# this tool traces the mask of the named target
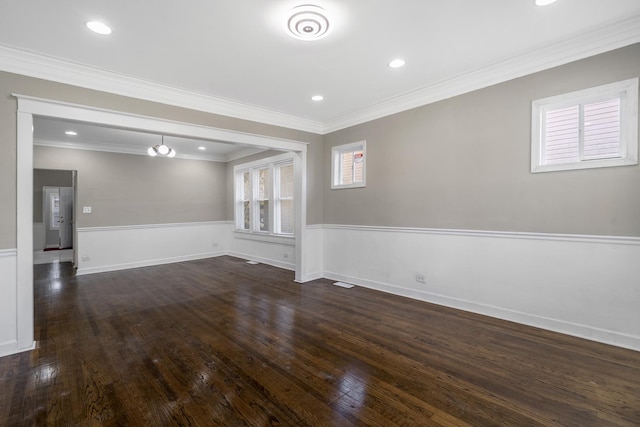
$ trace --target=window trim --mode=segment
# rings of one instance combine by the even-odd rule
[[[597,168],[634,165],[638,165],[638,78],[626,80],[536,100],[532,101],[531,154],[531,173]],[[620,158],[591,160],[579,160],[578,162],[547,165],[542,163],[544,150],[543,143],[543,114],[550,109],[557,109],[574,105],[589,103],[612,96],[619,93],[621,102]]]
[[[293,152],[282,154],[246,163],[235,165],[233,169],[234,200],[234,232],[237,237],[280,243],[292,241],[295,239],[295,228],[293,233],[281,233],[275,223],[275,205],[274,201],[278,193],[274,188],[276,181],[274,176],[277,165],[291,164],[294,168],[294,178],[295,176],[295,161]],[[252,172],[260,170],[269,168],[269,216],[270,222],[268,231],[261,231],[258,224],[259,212],[254,208],[258,202],[256,196],[258,191],[255,184],[257,180],[257,176]],[[243,213],[238,209],[239,201],[243,194],[243,185],[237,185],[239,176],[241,176],[248,171],[251,184],[250,192],[251,196],[249,202],[250,209],[249,216],[250,216],[249,229],[238,228],[238,224],[244,220]],[[299,214],[294,211],[294,216]]]
[[[331,156],[331,189],[338,189],[359,188],[366,187],[366,165],[367,161],[366,144],[366,140],[355,142],[332,147]],[[363,153],[363,180],[360,182],[349,184],[339,184],[341,173],[339,159],[340,154],[351,151],[356,151],[360,149]]]

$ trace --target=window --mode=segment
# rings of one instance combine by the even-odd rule
[[[250,194],[250,175],[247,170],[236,175],[236,219],[236,228],[243,230],[250,230],[250,203],[251,199]]]
[[[269,200],[269,196],[271,184],[269,179],[270,173],[269,167],[258,169],[254,175],[255,179],[257,180],[254,185],[257,189],[257,195],[255,198],[254,212],[256,212],[256,218],[259,231],[268,232],[270,229]]]
[[[637,128],[638,124],[638,78],[624,81],[534,101],[532,105],[532,157],[531,172],[539,172],[630,165],[637,164],[638,142]]]
[[[331,188],[334,189],[364,187],[366,182],[366,141],[337,146],[332,148],[332,179]]]
[[[294,235],[294,178],[293,157],[289,153],[245,164],[234,166],[235,186],[235,225],[236,230],[264,235]]]
[[[59,219],[60,212],[60,208],[59,193],[50,193],[50,230],[58,230],[60,227],[60,217]]]
[[[278,198],[275,201],[275,209],[276,213],[275,224],[280,228],[275,230],[278,234],[294,234],[294,221],[293,186],[294,182],[293,165],[292,163],[277,165],[275,174],[276,178],[276,185]]]

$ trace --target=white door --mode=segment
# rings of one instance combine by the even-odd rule
[[[60,243],[59,245],[60,249],[64,249],[73,247],[73,202],[74,192],[72,187],[60,187],[59,192],[59,223]]]

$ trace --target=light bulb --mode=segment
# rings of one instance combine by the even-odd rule
[[[153,157],[157,155],[157,151],[156,151],[155,147],[151,146],[153,147],[149,147],[147,151],[148,155]]]
[[[98,21],[90,21],[92,22],[87,22],[86,24],[88,28],[96,33],[103,35],[108,35],[112,33],[112,31],[110,27],[103,23]]]
[[[170,150],[167,146],[163,144],[163,145],[158,146],[157,150],[159,154],[163,155],[167,155],[168,154]]]
[[[174,149],[170,149],[169,154],[168,152],[167,157],[171,158],[176,156],[176,152]]]

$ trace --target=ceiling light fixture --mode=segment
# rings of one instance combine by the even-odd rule
[[[149,147],[147,151],[148,155],[154,157],[160,155],[171,158],[176,156],[176,151],[172,148],[171,148],[164,144],[164,136],[161,136],[161,144]]]
[[[310,98],[314,101],[318,102],[323,100],[324,99],[322,95],[315,95]]]
[[[331,27],[325,10],[318,6],[308,4],[295,7],[289,13],[285,22],[285,29],[290,36],[299,40],[310,41],[318,40],[325,37],[330,31]]]
[[[203,151],[206,150],[206,147],[202,146],[199,146],[198,149],[199,150]]]
[[[389,63],[389,67],[394,68],[399,68],[404,66],[405,65],[405,61],[401,59],[395,59]]]
[[[535,5],[538,6],[546,6],[551,4],[555,2],[557,0],[535,0]]]
[[[66,135],[75,136],[77,135],[77,132],[70,130],[66,131],[65,132]]]
[[[103,23],[98,21],[91,21],[86,23],[86,26],[91,30],[96,33],[103,35],[108,35],[112,33],[112,31],[110,27]]]

